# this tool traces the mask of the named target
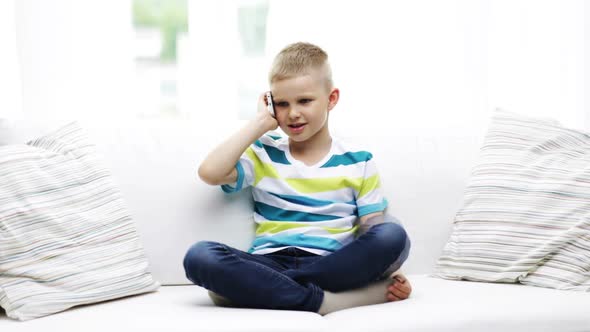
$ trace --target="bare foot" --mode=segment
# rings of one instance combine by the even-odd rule
[[[386,297],[389,302],[404,300],[408,298],[412,292],[412,288],[410,283],[408,279],[404,275],[400,273],[401,274],[395,274],[391,276],[392,282],[387,288],[387,293]]]

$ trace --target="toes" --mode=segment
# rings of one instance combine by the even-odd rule
[[[402,292],[402,291],[395,289],[389,289],[389,294],[391,294],[397,298],[402,299],[404,299],[408,297],[407,294]]]
[[[399,299],[404,299],[408,298],[410,294],[408,289],[406,288],[402,285],[396,285],[398,284],[394,285],[391,285],[387,288],[388,292],[394,296]]]
[[[387,295],[387,299],[389,302],[400,301],[401,299],[394,295],[395,294],[389,293]]]

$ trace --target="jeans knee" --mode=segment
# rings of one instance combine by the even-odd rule
[[[218,244],[214,242],[204,241],[200,241],[191,246],[186,253],[183,261],[186,277],[193,282],[199,284],[199,279],[200,271],[210,268],[214,263],[215,257],[213,254],[212,249]]]
[[[377,247],[382,253],[399,255],[403,251],[404,251],[409,244],[409,238],[407,233],[401,225],[394,223],[389,222],[377,225],[376,224]]]

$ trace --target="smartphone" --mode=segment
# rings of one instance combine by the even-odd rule
[[[270,91],[267,91],[266,94],[267,108],[270,113],[274,118],[275,116],[275,111],[273,102],[272,95]]]

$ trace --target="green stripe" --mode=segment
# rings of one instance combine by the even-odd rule
[[[308,179],[292,178],[284,180],[292,187],[302,193],[314,193],[330,191],[334,191],[347,188],[352,188],[359,193],[363,182],[363,177],[355,178],[346,177],[342,176],[342,177]]]
[[[254,177],[255,177],[253,185],[255,186],[265,177],[275,178],[279,179],[280,178],[276,169],[272,164],[268,163],[264,163],[256,154],[250,146],[245,152],[246,154],[253,163],[254,167]]]
[[[379,175],[377,174],[368,178],[363,182],[361,190],[359,191],[358,198],[362,198],[363,197],[374,190],[380,187],[380,182]]]
[[[380,187],[380,181],[377,174],[366,179],[362,177],[353,178],[344,176],[327,178],[314,178],[310,179],[302,178],[287,178],[283,180],[300,193],[315,193],[331,191],[335,191],[348,188],[352,188],[359,193],[358,198],[361,198],[373,190]],[[263,162],[250,147],[245,152],[254,165],[254,181],[253,185],[256,186],[263,178],[267,177],[277,179],[281,179],[277,169],[270,163]]]
[[[259,236],[265,233],[275,234],[286,230],[304,227],[310,227],[309,223],[286,222],[276,221],[269,221],[261,224],[257,227],[256,232],[256,236]],[[350,228],[338,228],[322,227],[318,227],[331,234],[336,234],[348,232],[352,231],[356,231],[357,226]]]

